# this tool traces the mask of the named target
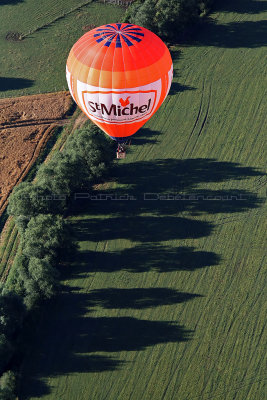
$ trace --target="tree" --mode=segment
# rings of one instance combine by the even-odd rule
[[[20,217],[24,217],[23,219],[19,219],[19,227],[24,230],[30,217],[38,215],[40,213],[51,213],[51,201],[47,200],[51,197],[51,192],[49,189],[37,184],[33,184],[29,182],[22,182],[14,189],[10,197],[7,211],[9,215],[16,217],[16,219]]]
[[[125,17],[126,22],[129,22],[146,28],[155,32],[157,32],[157,27],[154,20],[156,12],[155,8],[157,3],[157,0],[148,0],[142,1],[138,1],[133,3],[129,8],[126,14],[126,19]]]
[[[8,371],[4,373],[0,379],[0,400],[15,400],[16,396],[15,394],[16,386],[16,380],[15,375],[12,371]]]
[[[60,247],[65,245],[66,238],[64,234],[65,230],[65,223],[62,217],[57,215],[49,215],[39,214],[38,216],[31,218],[25,231],[24,238],[23,254],[29,258],[33,257],[37,258],[42,259],[48,256],[52,259],[56,259]]]
[[[36,283],[36,287],[40,295],[40,298],[51,298],[55,293],[55,288],[57,284],[56,278],[58,277],[58,272],[56,268],[52,266],[50,261],[48,258],[40,259],[33,257],[29,259],[28,269],[29,275],[32,280]]]
[[[69,197],[77,186],[79,186],[81,182],[82,173],[82,166],[80,160],[76,158],[71,158],[67,155],[62,152],[57,152],[59,153],[54,154],[50,161],[46,164],[42,164],[39,169],[37,175],[38,184],[44,189],[50,190],[53,195],[60,195],[64,200],[64,196]],[[60,202],[56,200],[54,201]]]
[[[181,11],[181,1],[173,0],[159,0],[156,5],[155,24],[157,28],[157,32],[161,37],[166,38],[174,38],[179,30],[181,30],[181,23],[180,19],[181,19],[180,15]]]

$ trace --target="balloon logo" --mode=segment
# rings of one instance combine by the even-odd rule
[[[66,72],[69,89],[74,100],[84,113],[107,134],[114,139],[120,141],[125,140],[145,124],[158,109],[165,99],[169,91],[173,75],[173,69],[172,60],[168,48],[158,36],[143,27],[125,23],[116,23],[98,27],[86,33],[75,43],[70,52],[67,61]]]

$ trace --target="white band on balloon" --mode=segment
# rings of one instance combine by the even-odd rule
[[[99,122],[111,124],[125,124],[143,121],[149,118],[157,107],[160,99],[162,88],[162,81],[160,79],[156,81],[146,85],[134,88],[117,89],[107,88],[102,88],[90,85],[77,80],[77,89],[79,105],[88,116],[91,119]],[[69,74],[68,68],[66,72],[68,84],[72,97],[74,98],[70,72]],[[168,74],[168,94],[172,78],[172,67]]]

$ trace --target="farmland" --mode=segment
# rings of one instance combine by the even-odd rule
[[[102,193],[125,195],[124,200],[88,201],[69,219],[74,228],[80,249],[62,270],[62,292],[50,305],[29,337],[29,355],[25,357],[21,372],[20,398],[59,400],[125,400],[172,400],[219,399],[230,400],[260,400],[264,398],[265,358],[264,335],[264,246],[266,235],[264,202],[266,179],[263,173],[266,159],[263,143],[266,130],[265,51],[262,32],[267,9],[263,1],[236,0],[223,2],[196,36],[194,44],[172,47],[175,75],[170,95],[154,118],[137,134],[126,160],[119,162],[113,172],[113,181],[98,190]],[[159,195],[169,196],[167,201]]]
[[[0,215],[6,205],[7,199],[14,186],[24,178],[51,136],[56,126],[67,122],[66,116],[72,105],[72,101],[68,92],[63,92],[44,95],[27,96],[18,98],[6,99],[0,100],[0,130],[0,146],[1,150],[0,161]]]

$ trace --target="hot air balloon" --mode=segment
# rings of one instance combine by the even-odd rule
[[[124,145],[131,136],[148,121],[161,105],[169,92],[173,75],[173,69],[172,60],[168,49],[161,39],[151,31],[136,25],[125,23],[115,23],[101,26],[86,33],[75,43],[70,52],[67,60],[66,71],[67,80],[70,92],[74,100],[83,112],[100,128],[108,135],[119,143],[119,152],[123,153],[125,149]]]

